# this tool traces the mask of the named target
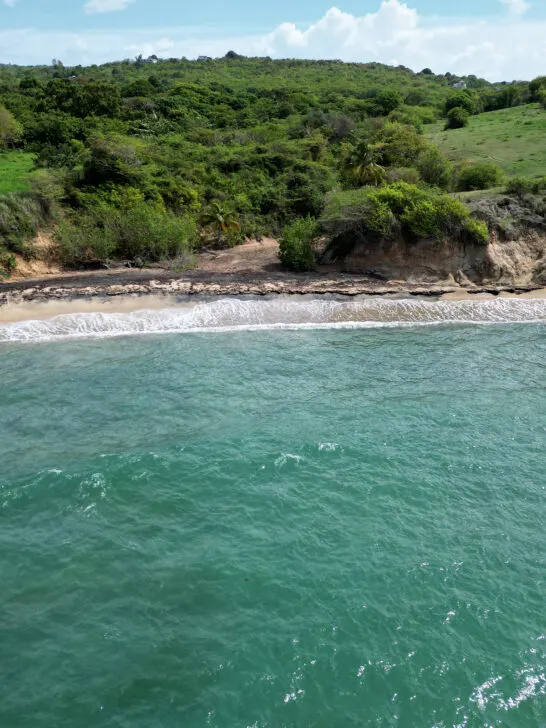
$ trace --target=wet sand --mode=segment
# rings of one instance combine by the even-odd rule
[[[11,296],[0,305],[0,324],[34,320],[46,320],[60,315],[94,313],[114,314],[141,311],[155,311],[197,303],[197,299],[208,300],[228,297],[253,299],[261,298],[294,297],[295,301],[306,297],[333,298],[340,300],[384,298],[390,300],[398,299],[460,301],[494,300],[498,298],[520,300],[546,300],[546,288],[516,293],[508,291],[472,292],[462,289],[443,292],[441,287],[414,286],[409,289],[401,286],[367,288],[360,285],[357,293],[340,290],[317,291],[299,290],[297,294],[280,290],[254,293],[245,286],[243,290],[218,291],[209,286],[198,295],[169,293],[165,292],[150,294],[140,292],[108,294],[93,292],[84,293],[82,288],[62,290],[62,296],[58,295],[59,289],[51,288],[52,297],[48,297],[49,291],[42,291],[29,297]]]

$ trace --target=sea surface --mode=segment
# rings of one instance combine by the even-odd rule
[[[77,314],[0,325],[0,728],[467,728],[544,728],[546,722],[545,498],[546,494],[546,301],[317,301],[301,300],[211,301],[152,311]]]

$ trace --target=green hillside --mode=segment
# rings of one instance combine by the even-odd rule
[[[29,188],[28,179],[34,165],[34,158],[32,154],[18,150],[14,151],[0,153],[0,195],[3,195],[14,192],[21,192]]]
[[[512,174],[545,174],[545,109],[527,105],[546,97],[543,81],[493,84],[472,75],[464,79],[465,90],[454,90],[458,77],[383,65],[241,57],[231,53],[217,60],[139,58],[97,66],[68,68],[57,62],[48,67],[0,66],[0,252],[0,266],[15,253],[33,256],[26,246],[40,225],[52,224],[60,262],[73,267],[101,265],[110,260],[125,260],[141,265],[175,259],[184,266],[201,244],[235,245],[247,237],[280,236],[295,223],[298,235],[324,229],[326,212],[331,235],[355,212],[370,235],[438,236],[448,230],[486,241],[488,231],[467,219],[469,211],[441,193],[490,188],[503,183],[500,169],[459,169],[448,160],[488,160]],[[468,129],[443,133],[442,116],[463,105],[472,115]],[[37,172],[26,185],[33,159]],[[375,187],[387,190],[379,195],[372,194]],[[349,232],[344,243],[355,241]]]
[[[536,104],[518,107],[485,113],[472,117],[468,127],[456,130],[444,131],[444,122],[440,121],[433,125],[426,125],[426,135],[429,140],[436,144],[447,158],[456,163],[465,162],[492,161],[502,168],[508,175],[533,177],[546,175],[546,114],[544,109]]]

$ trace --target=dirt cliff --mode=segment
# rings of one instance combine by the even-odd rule
[[[401,239],[358,245],[342,264],[342,271],[349,273],[371,272],[380,278],[429,283],[452,280],[462,285],[473,284],[524,285],[532,284],[543,285],[546,281],[546,236],[536,231],[530,232],[515,240],[501,241],[496,233],[492,235],[489,245],[483,246],[446,240],[442,241],[423,240],[409,243]]]

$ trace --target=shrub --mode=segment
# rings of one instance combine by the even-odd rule
[[[97,264],[105,262],[113,256],[116,246],[114,231],[102,223],[95,216],[88,214],[80,214],[76,220],[62,220],[57,229],[55,237],[58,248],[59,261],[66,267],[74,267]]]
[[[37,234],[40,224],[45,221],[46,213],[38,197],[31,194],[14,194],[0,197],[0,245],[13,252],[27,255],[31,257],[27,242]]]
[[[379,160],[382,165],[404,167],[413,166],[427,144],[426,140],[412,127],[396,122],[387,122],[377,134],[375,140],[380,156]]]
[[[391,239],[401,235],[409,242],[424,238],[440,239],[449,238],[482,245],[487,244],[489,235],[486,224],[471,218],[469,209],[456,199],[433,190],[427,190],[402,182],[380,188],[367,188],[332,194],[320,224],[330,240],[325,258],[333,259],[346,256],[358,244],[367,241]]]
[[[467,166],[459,172],[456,184],[457,190],[463,192],[489,189],[498,186],[502,183],[503,173],[499,167],[492,163],[486,162]]]
[[[294,271],[301,272],[312,270],[315,266],[315,257],[311,244],[318,234],[319,230],[317,222],[312,216],[299,219],[284,228],[280,242],[279,255],[282,265]]]
[[[0,249],[0,278],[9,278],[12,272],[16,269],[17,265],[17,260],[15,256],[11,253],[9,253]]]
[[[489,239],[489,230],[487,225],[482,221],[480,221],[470,216],[466,221],[462,237],[464,241],[484,246],[488,245]]]
[[[421,154],[418,159],[416,166],[423,181],[430,185],[444,189],[448,189],[451,183],[452,169],[450,162],[442,154],[438,148],[430,144]]]
[[[459,129],[468,126],[470,117],[469,113],[465,109],[461,107],[455,107],[447,112],[447,119],[445,129],[448,130]]]
[[[523,198],[529,195],[537,195],[546,192],[546,177],[536,179],[522,178],[514,178],[509,181],[506,188],[507,194],[514,195],[519,198]]]
[[[469,115],[473,115],[476,111],[476,105],[474,100],[468,91],[458,91],[449,96],[444,105],[444,115],[447,117],[450,111],[456,108],[463,108]]]
[[[411,167],[391,167],[386,170],[386,176],[389,183],[393,183],[401,181],[411,184],[416,185],[420,184],[422,180],[418,170]]]
[[[531,96],[531,100],[539,102],[541,101],[541,92],[546,89],[546,76],[536,77],[529,85],[529,89]]]
[[[197,240],[197,228],[194,218],[188,215],[180,217],[145,202],[127,210],[113,211],[107,216],[106,221],[113,231],[116,239],[116,255],[122,258],[133,260],[140,258],[144,261],[157,262],[163,259],[171,258],[194,248]]]
[[[134,261],[155,262],[176,257],[190,252],[196,248],[199,238],[195,219],[191,215],[177,216],[158,204],[148,203],[138,196],[125,194],[120,196],[118,205],[109,205],[103,201],[63,222],[59,227],[57,238],[61,262],[68,266],[99,263],[114,258]]]
[[[83,181],[88,185],[97,186],[103,184],[122,184],[137,185],[141,179],[141,168],[143,163],[136,151],[135,146],[122,139],[112,136],[104,138],[97,138],[92,142],[89,154],[83,165]]]
[[[8,148],[16,146],[21,140],[23,136],[23,128],[15,118],[12,113],[0,104],[0,148]]]

